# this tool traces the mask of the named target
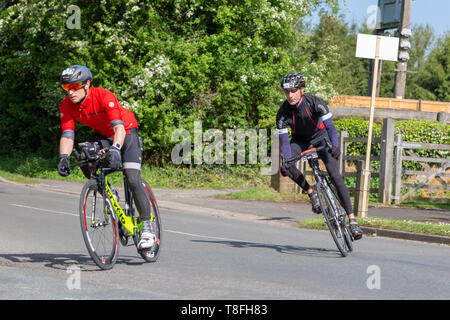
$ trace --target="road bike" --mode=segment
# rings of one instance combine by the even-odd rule
[[[298,160],[307,161],[312,169],[316,183],[315,187],[317,192],[321,210],[323,217],[335,243],[342,256],[347,256],[349,252],[353,250],[353,238],[345,220],[346,216],[343,210],[329,179],[320,168],[318,152],[326,148],[331,148],[329,141],[325,140],[326,144],[316,148],[312,144],[298,156],[283,160],[285,164],[293,163]]]
[[[143,224],[139,214],[135,208],[132,194],[126,176],[121,169],[113,171],[105,165],[105,155],[108,149],[100,149],[99,144],[88,142],[78,143],[81,148],[81,154],[74,148],[73,153],[78,162],[71,165],[71,167],[87,165],[92,169],[91,177],[82,188],[79,205],[79,212],[82,235],[88,251],[95,264],[103,270],[113,269],[118,257],[119,247],[119,242],[126,247],[131,237],[138,252],[146,262],[154,262],[158,259],[161,249],[161,241],[162,231],[159,210],[155,197],[148,183],[142,178],[142,183],[147,193],[151,211],[150,215],[153,229],[156,239],[154,246],[146,250],[137,249],[142,231]],[[122,171],[125,200],[123,210],[119,203],[120,199],[118,190],[108,182],[108,173]]]

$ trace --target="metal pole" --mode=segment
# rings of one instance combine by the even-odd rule
[[[407,70],[407,61],[399,61],[397,64],[397,69],[395,81],[394,94],[394,98],[403,99],[405,95],[406,82]],[[402,0],[402,13],[401,22],[399,30],[399,35],[403,29],[409,29],[410,27],[411,2],[412,0]]]
[[[373,126],[374,112],[376,92],[377,77],[378,73],[379,59],[380,44],[381,36],[377,34],[376,46],[376,50],[374,64],[374,68],[372,80],[371,100],[370,109],[369,126],[367,147],[366,154],[365,167],[362,172],[363,178],[363,185],[362,206],[361,217],[367,217],[368,199],[370,184],[369,186],[370,170],[370,160],[371,150],[372,136]]]

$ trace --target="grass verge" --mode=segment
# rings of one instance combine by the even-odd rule
[[[226,199],[249,200],[265,201],[286,202],[305,202],[308,198],[306,194],[294,193],[280,193],[276,191],[272,188],[268,186],[263,186],[261,187],[256,187],[247,189],[239,192],[235,192],[227,194],[213,195],[212,197],[222,198]]]
[[[225,165],[219,166],[210,166],[206,165],[186,167],[188,166],[181,166],[169,165],[162,167],[143,164],[141,170],[142,177],[154,188],[177,189],[242,189],[264,185],[268,185],[270,180],[270,176],[264,176],[260,174],[260,169],[256,166],[229,166]],[[23,183],[39,183],[35,179],[63,180],[74,182],[86,182],[86,178],[78,167],[71,169],[71,174],[65,178],[58,175],[56,168],[58,159],[47,159],[35,156],[22,158],[0,158],[0,176],[8,180]],[[112,183],[120,183],[120,173],[110,175]]]
[[[375,218],[365,218],[355,217],[360,226],[384,229],[403,231],[407,232],[446,236],[450,236],[450,224],[439,223],[419,222],[403,220],[398,220]],[[299,222],[299,226],[303,228],[326,230],[327,227],[322,217],[317,217]]]
[[[267,185],[267,186],[251,188],[240,192],[220,195],[216,195],[215,197],[231,199],[246,200],[273,201],[278,202],[291,202],[308,200],[307,194],[293,193],[279,193]],[[401,203],[400,207],[410,207],[426,209],[431,209],[450,210],[450,202],[445,202],[417,200],[406,200]],[[384,205],[375,200],[375,196],[369,199],[369,205],[376,206],[382,206]],[[352,204],[354,202],[353,196],[351,197]]]

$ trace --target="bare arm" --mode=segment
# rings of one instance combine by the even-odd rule
[[[116,145],[117,142],[120,146],[123,146],[124,140],[126,135],[126,131],[125,130],[124,125],[120,124],[116,125],[113,128],[115,134],[114,135],[113,145]]]
[[[74,141],[74,140],[69,138],[63,137],[61,137],[60,142],[59,154],[61,155],[64,154],[70,155],[73,149]]]

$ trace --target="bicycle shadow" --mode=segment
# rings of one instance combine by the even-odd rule
[[[212,243],[226,245],[235,248],[254,248],[269,249],[274,250],[279,253],[306,256],[311,256],[329,258],[341,258],[340,252],[335,249],[318,248],[287,245],[267,244],[263,243],[251,242],[240,241],[224,240],[191,240],[192,242],[205,243]]]
[[[19,254],[0,254],[0,266],[13,267],[18,265],[28,265],[26,264],[38,265],[55,270],[61,270],[66,271],[69,267],[76,266],[82,271],[86,271],[90,272],[95,271],[103,271],[97,266],[96,266],[89,255],[79,254],[61,254],[39,253],[23,253]],[[118,257],[116,264],[132,264],[131,258]]]

